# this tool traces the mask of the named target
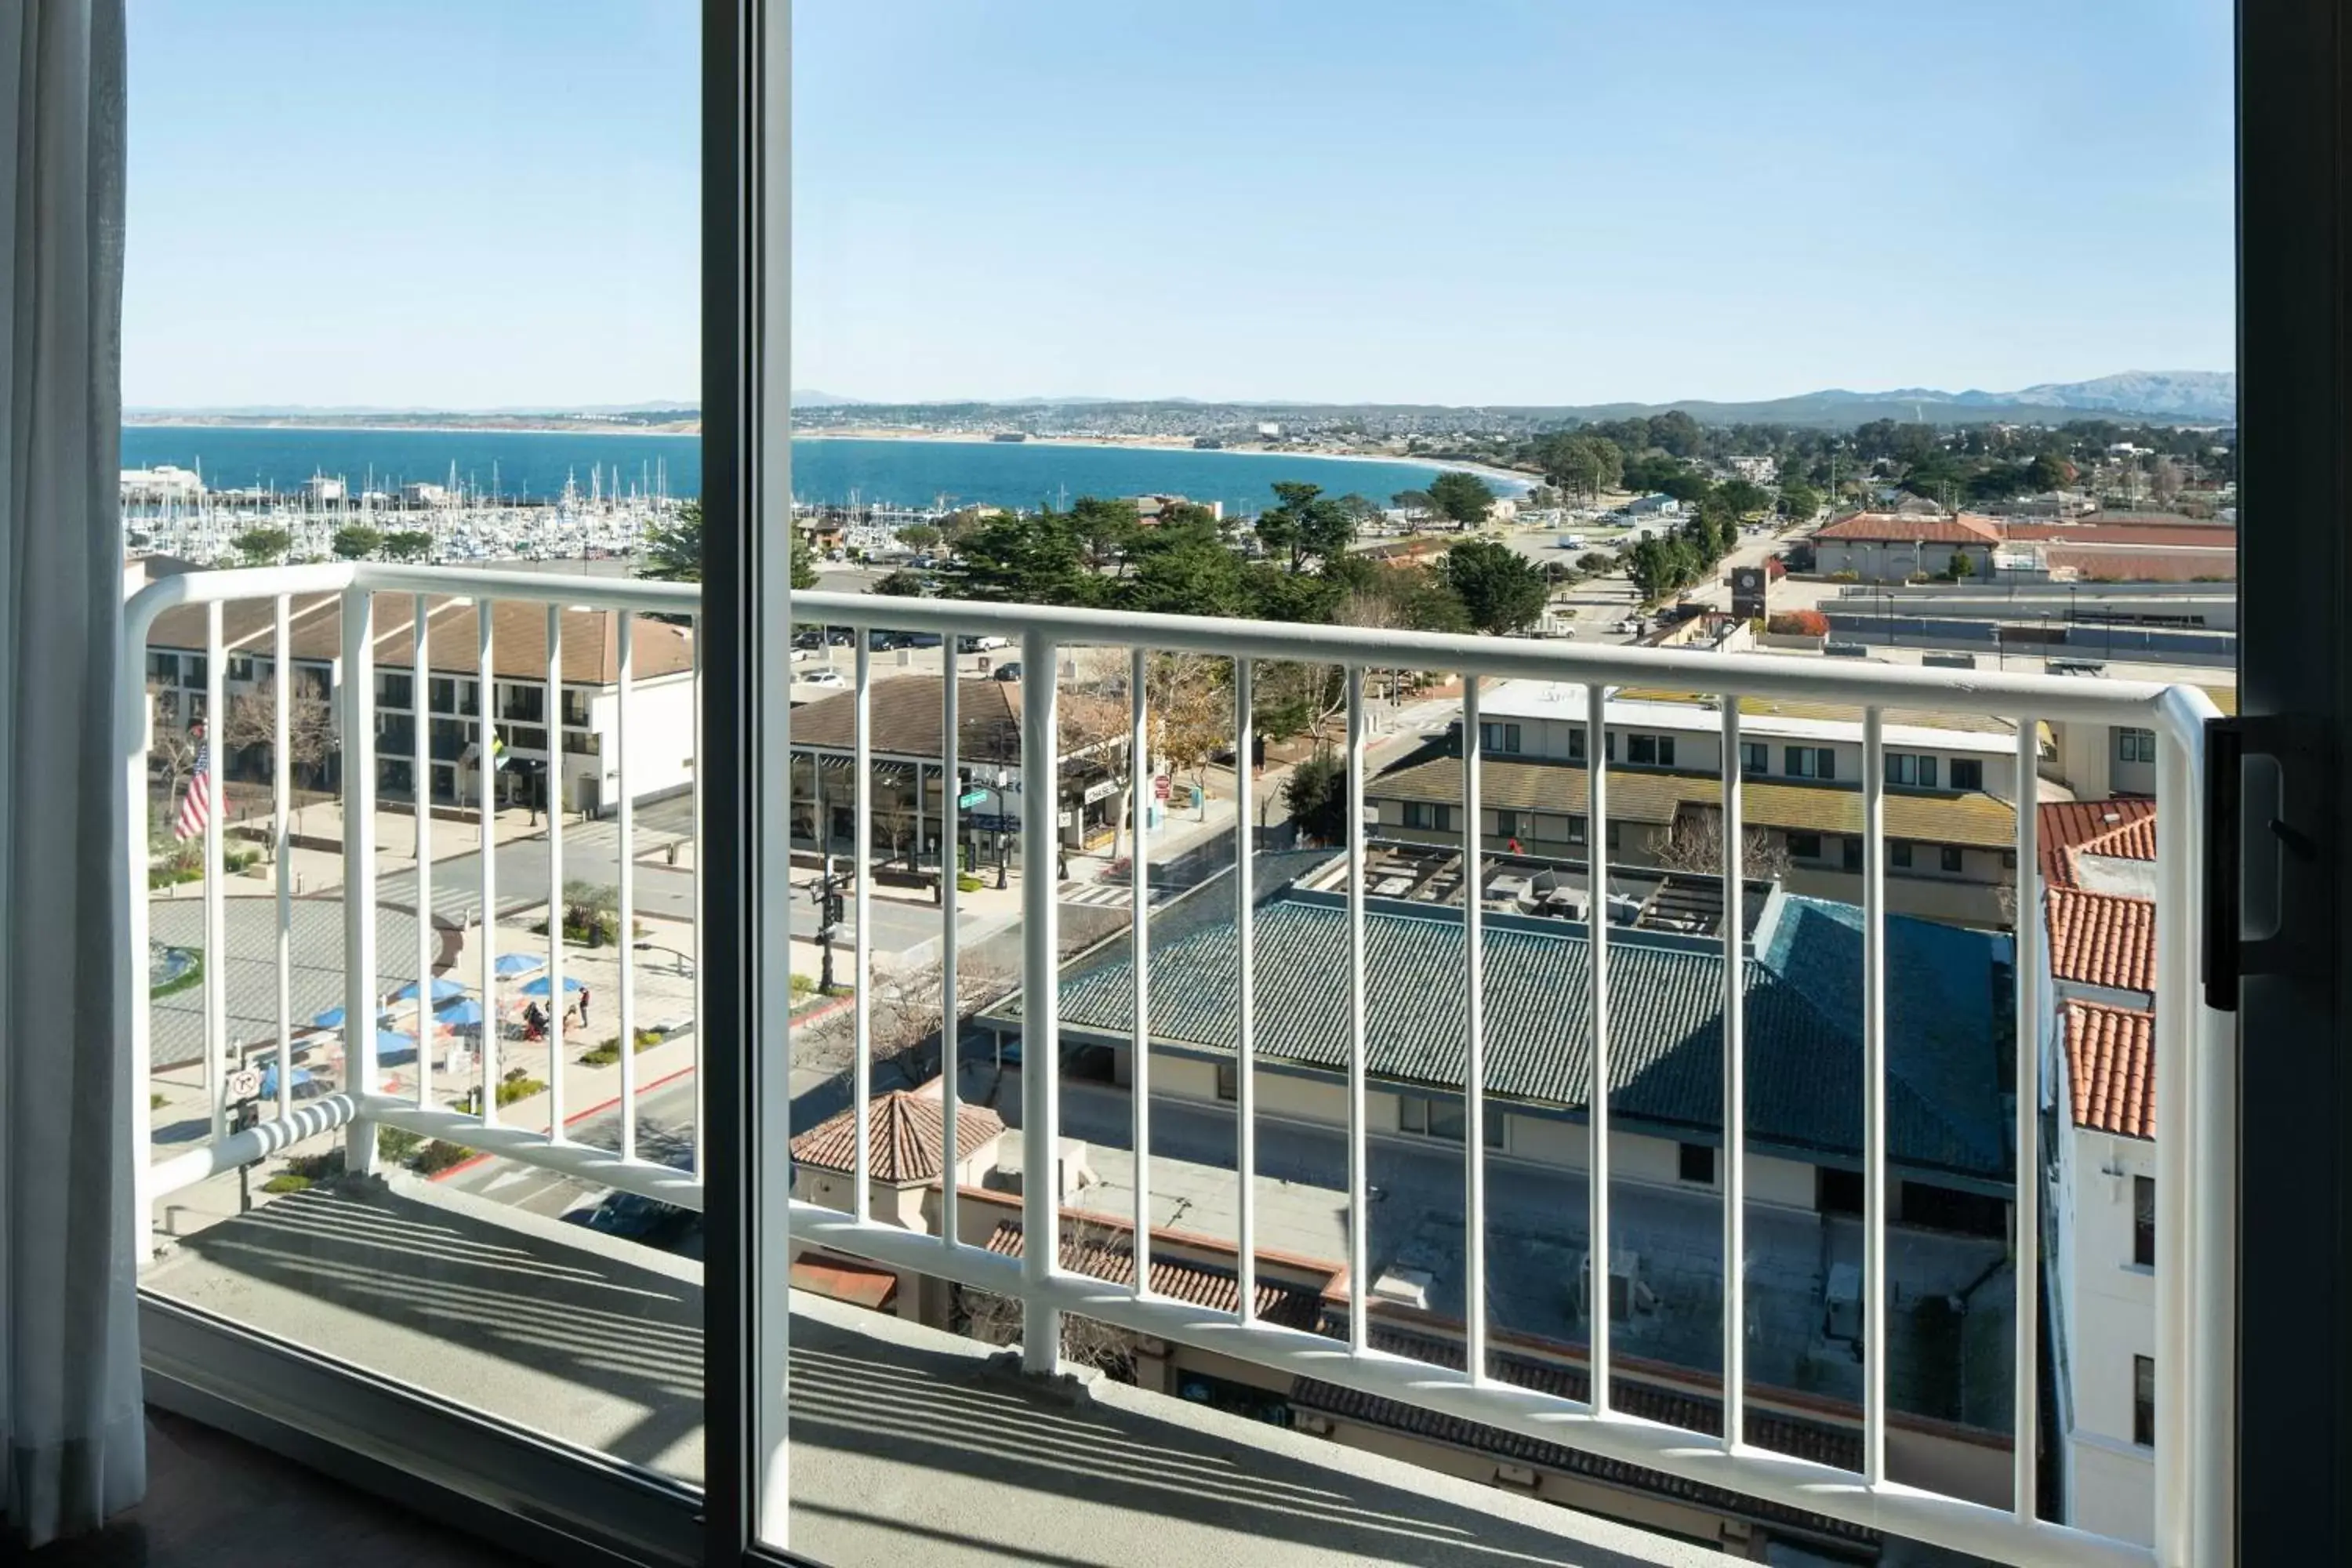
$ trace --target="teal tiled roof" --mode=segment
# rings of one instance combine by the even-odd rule
[[[1889,1154],[1897,1163],[1995,1180],[2011,1176],[2001,1087],[1997,970],[2010,959],[2007,938],[1892,916],[1887,928]],[[1860,910],[1789,896],[1763,949],[1745,963],[1749,1137],[1754,1141],[1859,1160],[1861,1148]],[[1720,1131],[1722,957],[1693,943],[1661,943],[1617,931],[1610,952],[1612,1114],[1706,1133]],[[1509,1099],[1581,1110],[1591,1084],[1589,948],[1580,926],[1555,931],[1496,921],[1486,931],[1487,1091]],[[1374,1078],[1457,1089],[1465,1077],[1465,933],[1451,912],[1375,905],[1366,921],[1368,1072]],[[1288,893],[1260,906],[1255,931],[1259,1056],[1345,1073],[1349,1055],[1345,907],[1328,896]],[[1236,937],[1229,909],[1200,905],[1195,895],[1152,921],[1150,979],[1152,1033],[1160,1042],[1229,1053],[1235,1047]],[[1059,1005],[1065,1026],[1114,1036],[1132,1033],[1131,983],[1125,942],[1115,942],[1065,971]]]

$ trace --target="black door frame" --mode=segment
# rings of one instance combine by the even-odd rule
[[[2352,218],[2347,14],[2341,0],[2243,0],[2239,9],[2238,151],[2240,588],[2248,610],[2240,623],[2240,708],[2244,716],[2306,721],[2319,749],[2280,761],[2284,818],[2310,847],[2309,874],[2282,878],[2277,920],[2302,950],[2284,973],[2251,975],[2240,983],[2235,1558],[2246,1565],[2301,1561],[2342,1550],[2352,1510],[2346,1460],[2352,1447],[2352,1075],[2345,1062],[2352,975],[2340,890],[2352,877],[2352,837],[2332,829],[2352,816],[2352,787],[2330,760],[2352,715],[2352,611],[2346,531],[2352,523],[2347,416],[2352,408],[2347,220]]]

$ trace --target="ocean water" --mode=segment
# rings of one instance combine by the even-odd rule
[[[1333,495],[1355,491],[1385,504],[1397,491],[1425,488],[1440,470],[1427,465],[1209,450],[1058,446],[1051,444],[801,438],[793,443],[793,490],[801,500],[1032,507],[1077,497],[1174,493],[1252,514],[1271,503],[1273,481],[1296,479],[1320,484]],[[659,479],[672,495],[692,495],[700,488],[699,442],[682,436],[198,426],[130,426],[123,431],[123,466],[200,466],[208,483],[219,488],[271,485],[289,491],[318,473],[387,489],[404,482],[447,483],[453,468],[461,481],[509,497],[552,498],[570,479],[584,490],[599,467],[627,489]]]

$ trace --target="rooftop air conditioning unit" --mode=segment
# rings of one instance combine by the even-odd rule
[[[1632,1249],[1612,1248],[1609,1281],[1609,1315],[1612,1322],[1627,1322],[1634,1310],[1654,1306],[1654,1297],[1640,1283],[1638,1257]],[[1590,1252],[1579,1255],[1575,1276],[1574,1297],[1577,1313],[1589,1321],[1591,1316],[1591,1284]]]
[[[1426,1311],[1433,1277],[1426,1271],[1405,1268],[1393,1268],[1378,1276],[1369,1292],[1375,1300]]]

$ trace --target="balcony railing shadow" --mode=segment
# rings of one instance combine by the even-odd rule
[[[1580,1516],[1437,1476],[1411,1485],[1390,1461],[1133,1389],[1030,1382],[982,1347],[885,1316],[795,1294],[791,1329],[794,1549],[830,1563],[1030,1563],[1090,1568],[1123,1563],[1326,1563],[1630,1564],[1668,1561],[1676,1549]],[[691,1265],[613,1241],[415,1184],[404,1190],[352,1182],[287,1194],[186,1239],[146,1277],[147,1289],[523,1426],[690,1481],[701,1479],[701,1293]]]

